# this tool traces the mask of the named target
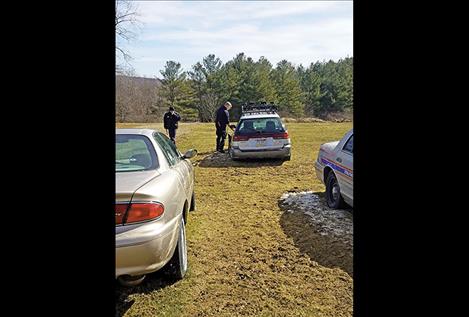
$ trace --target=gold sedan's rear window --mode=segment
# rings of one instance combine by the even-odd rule
[[[142,135],[122,134],[116,134],[116,172],[120,172],[135,171],[155,169],[158,163],[155,151],[151,142],[147,137]]]

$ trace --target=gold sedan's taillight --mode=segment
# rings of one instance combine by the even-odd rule
[[[159,203],[132,203],[127,213],[127,216],[125,220],[125,224],[131,223],[151,220],[160,217],[164,212],[164,206]]]
[[[128,207],[128,206],[127,202],[126,204],[116,204],[115,207],[115,217],[116,225],[121,225],[123,222],[124,217]]]
[[[131,203],[129,208],[129,204],[116,204],[116,225],[124,224],[128,224],[146,221],[155,219],[163,215],[164,211],[164,206],[160,203],[153,202],[151,203]]]

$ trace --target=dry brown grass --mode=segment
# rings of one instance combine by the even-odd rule
[[[233,162],[224,154],[213,154],[215,139],[213,124],[181,124],[177,146],[183,151],[195,147],[201,154],[195,158],[197,210],[189,215],[187,231],[190,270],[185,279],[174,283],[164,279],[158,272],[152,276],[141,286],[131,289],[117,288],[117,315],[135,316],[352,316],[352,279],[346,271],[338,267],[329,267],[318,264],[311,254],[299,248],[292,233],[301,218],[285,219],[278,204],[279,199],[283,192],[305,190],[324,191],[324,187],[315,177],[313,164],[321,143],[339,139],[352,127],[352,123],[291,123],[287,124],[293,143],[292,160],[284,163],[272,161],[244,162]],[[161,128],[161,124],[118,124],[118,127],[140,127]]]

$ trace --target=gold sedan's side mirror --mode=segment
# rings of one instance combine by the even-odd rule
[[[195,149],[191,149],[189,150],[183,155],[183,159],[189,159],[195,157],[197,154],[197,150]]]

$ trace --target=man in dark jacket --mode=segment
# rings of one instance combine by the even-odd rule
[[[178,122],[181,118],[179,114],[175,111],[173,107],[169,107],[169,111],[164,114],[164,129],[166,129],[169,136],[173,143],[175,144],[176,132],[177,127],[178,129]]]
[[[225,141],[227,135],[226,130],[226,126],[229,126],[233,131],[235,127],[234,125],[229,125],[229,113],[228,111],[232,108],[232,104],[229,102],[227,102],[219,108],[216,112],[215,124],[216,128],[216,136],[217,134],[216,143],[216,149],[218,152],[225,153],[223,149]]]

